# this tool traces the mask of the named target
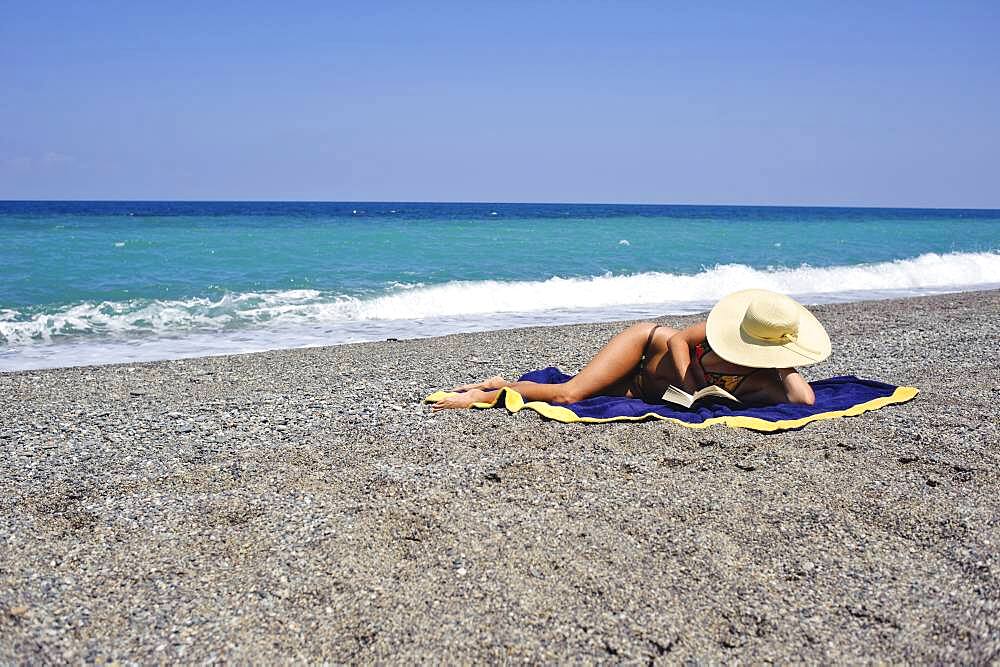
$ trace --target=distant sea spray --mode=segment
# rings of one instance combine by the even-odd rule
[[[389,214],[358,222],[355,210],[371,210],[373,205],[353,206],[346,223],[341,215],[287,215],[283,217],[163,215],[143,218],[73,213],[0,214],[0,231],[13,230],[19,256],[8,255],[7,286],[0,287],[0,370],[168,358],[545,324],[634,318],[703,311],[733,289],[759,287],[784,292],[815,303],[1000,287],[1000,215],[977,215],[969,226],[958,216],[935,211],[913,221],[907,212],[839,215],[823,209],[741,210],[692,207],[689,221],[672,208],[660,217],[645,209],[587,216],[587,207],[566,207],[573,215],[560,219],[549,210],[517,217],[501,205],[484,206],[477,216],[508,219],[498,223],[436,205],[396,205],[386,210],[418,208],[421,215],[396,221]]]

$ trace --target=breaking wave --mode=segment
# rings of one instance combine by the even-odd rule
[[[733,290],[756,287],[797,295],[812,303],[872,297],[985,288],[1000,283],[1000,252],[979,253],[925,254],[915,258],[881,263],[843,266],[756,269],[742,264],[719,265],[691,275],[655,272],[513,282],[489,281],[458,281],[435,285],[393,284],[385,294],[368,298],[311,290],[230,293],[216,299],[106,301],[98,303],[77,303],[46,312],[25,313],[10,309],[0,309],[0,342],[9,346],[51,342],[72,337],[174,336],[194,332],[222,332],[262,327],[277,328],[402,320],[463,319],[510,314],[528,315],[579,310],[629,311],[662,305],[662,313],[700,310]],[[536,323],[544,323],[545,317],[535,317]]]
[[[394,283],[380,296],[361,297],[314,290],[290,290],[225,294],[218,298],[84,302],[32,313],[0,308],[0,370],[8,370],[180,358],[354,342],[392,337],[408,338],[523,326],[636,318],[704,311],[730,291],[754,287],[770,289],[796,296],[806,304],[996,288],[1000,288],[1000,252],[979,253],[925,254],[914,258],[880,263],[816,268],[809,266],[757,269],[741,264],[718,265],[690,275],[655,272],[513,282],[489,281],[458,281],[435,285]]]

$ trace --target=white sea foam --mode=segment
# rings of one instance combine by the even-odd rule
[[[881,291],[917,294],[932,290],[976,287],[1000,282],[1000,253],[957,253],[948,255],[927,254],[913,259],[854,266],[778,268],[759,270],[740,264],[720,265],[692,275],[653,272],[633,275],[607,275],[583,278],[552,278],[542,281],[502,282],[496,281],[452,282],[363,301],[346,300],[325,312],[329,317],[362,320],[413,319],[509,313],[526,313],[573,309],[603,309],[629,306],[666,305],[686,313],[691,307],[712,303],[731,291],[748,288],[764,288],[793,295],[808,296],[814,301],[839,300],[836,295],[844,293],[875,296]]]
[[[385,295],[363,298],[306,289],[228,294],[218,299],[199,298],[168,301],[130,301],[74,304],[56,312],[25,315],[13,309],[0,310],[0,369],[5,369],[167,358],[401,337],[409,337],[527,325],[626,318],[701,311],[732,290],[756,287],[788,293],[807,303],[817,303],[1000,287],[1000,252],[979,253],[926,254],[910,259],[864,265],[757,269],[739,264],[720,265],[689,275],[656,272],[512,282],[490,281],[459,281],[438,285],[395,283]]]

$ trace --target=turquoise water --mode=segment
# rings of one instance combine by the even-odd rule
[[[687,312],[703,308],[728,291],[754,285],[778,289],[812,302],[986,288],[1000,283],[1000,211],[740,207],[361,203],[323,204],[278,203],[0,202],[0,369],[161,358],[548,323]]]

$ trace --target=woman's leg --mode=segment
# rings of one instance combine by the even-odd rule
[[[481,382],[469,384],[459,385],[452,388],[451,391],[460,392],[464,392],[475,389],[481,389],[486,390],[497,389],[511,385],[501,375],[496,375]]]
[[[554,384],[544,384],[525,381],[505,384],[528,400],[538,400],[553,403],[573,403],[611,390],[623,394],[631,374],[638,364],[653,323],[640,323],[631,326],[614,337],[587,365],[582,371],[566,383]],[[475,388],[460,394],[443,399],[431,407],[436,410],[450,408],[464,408],[479,402],[492,402],[497,390]],[[656,335],[668,338],[675,330],[662,326],[663,332],[658,331]]]

